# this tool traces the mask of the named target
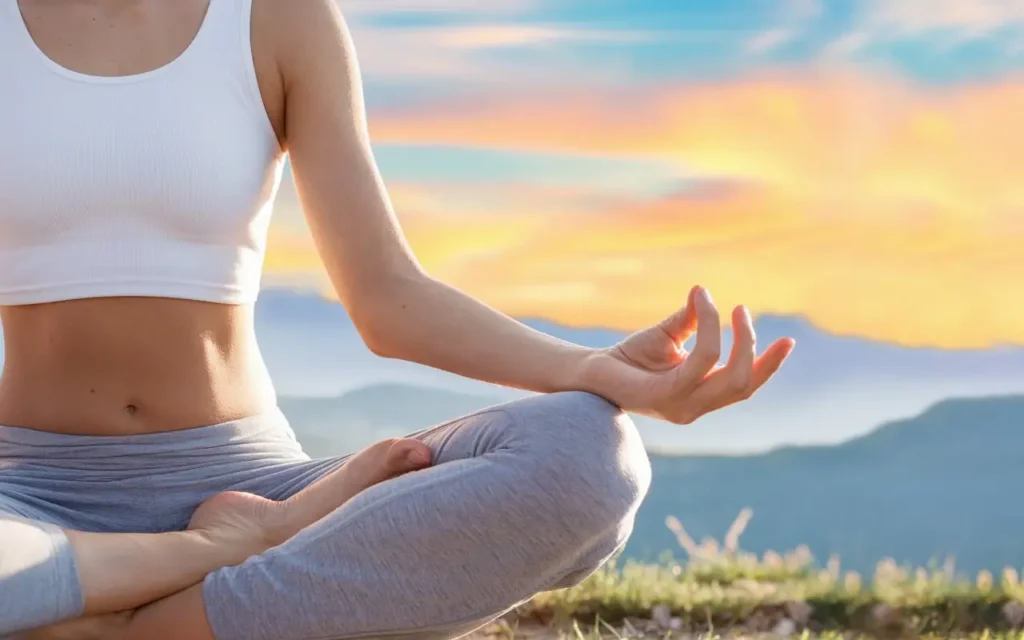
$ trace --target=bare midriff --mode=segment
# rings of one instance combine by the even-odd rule
[[[252,305],[232,305],[177,299],[135,297],[131,298],[96,298],[0,308],[5,350],[0,386],[0,425],[79,435],[130,435],[179,430],[221,423],[271,410],[277,403],[272,383],[256,343]]]

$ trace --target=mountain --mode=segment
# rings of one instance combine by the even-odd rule
[[[515,397],[516,392],[404,361],[380,358],[368,350],[342,306],[315,294],[285,289],[267,288],[261,291],[255,310],[256,333],[262,353],[280,395],[310,397],[328,397],[375,384],[400,384],[490,395],[503,398]]]
[[[911,348],[852,337],[835,336],[820,330],[802,318],[759,316],[754,324],[762,344],[786,335],[797,339],[797,350],[774,379],[751,400],[718,411],[685,428],[646,418],[636,419],[646,444],[653,450],[669,453],[746,454],[761,452],[783,445],[835,444],[863,434],[879,424],[916,415],[945,398],[1024,393],[1024,349],[947,350]],[[479,382],[411,363],[376,357],[366,348],[342,307],[317,295],[285,289],[264,288],[256,307],[256,328],[263,354],[281,395],[331,397],[363,387],[384,384],[429,388],[501,401],[521,396],[521,392]],[[540,319],[526,318],[524,323],[564,340],[591,347],[609,346],[624,337],[624,333],[598,327],[567,327]],[[722,352],[727,353],[731,335],[726,331]],[[409,428],[423,428],[421,421]],[[457,415],[457,405],[448,412]]]
[[[333,397],[320,398],[280,397],[278,404],[289,420],[305,450],[313,457],[326,457],[351,453],[381,439],[405,435],[497,403],[497,398],[397,384],[382,384],[358,389]]]
[[[914,419],[889,423],[861,437],[836,446],[788,447],[753,457],[651,457],[654,474],[651,491],[639,513],[636,529],[626,555],[651,560],[667,549],[680,549],[664,524],[667,515],[678,517],[695,541],[710,536],[720,540],[742,507],[752,507],[754,516],[741,540],[743,549],[760,553],[767,549],[784,550],[806,543],[820,561],[837,552],[848,568],[871,570],[876,561],[886,556],[918,566],[954,554],[959,568],[970,571],[1024,566],[1024,546],[1019,539],[1024,528],[1024,470],[1021,466],[1021,453],[1024,449],[1024,396],[944,401]]]
[[[877,560],[889,556],[918,566],[954,554],[962,570],[1001,569],[1005,564],[1024,568],[1024,547],[1019,540],[1024,527],[1024,473],[1020,462],[1024,444],[1024,396],[943,401],[915,418],[887,424],[840,445],[781,448],[755,456],[652,456],[653,486],[638,514],[635,530],[625,556],[650,561],[671,550],[682,552],[664,523],[667,516],[678,517],[695,540],[710,536],[720,540],[741,509],[751,507],[755,516],[740,541],[747,551],[786,550],[806,543],[821,561],[838,552],[846,567],[869,572]],[[377,385],[331,398],[281,398],[281,403],[306,451],[315,457],[349,453],[384,437],[403,435],[495,403],[494,397],[399,385]]]

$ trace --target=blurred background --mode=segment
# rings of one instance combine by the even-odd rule
[[[953,556],[968,571],[1024,565],[1023,465],[1024,367],[1024,302],[1018,297],[1024,264],[1024,4],[992,0],[339,0],[355,39],[364,76],[374,150],[406,234],[427,271],[537,328],[582,345],[605,346],[679,308],[692,284],[706,285],[721,308],[748,304],[763,344],[783,335],[797,338],[797,350],[777,378],[752,400],[682,427],[636,418],[653,458],[655,478],[626,555],[647,560],[679,545],[665,518],[676,516],[693,539],[721,538],[743,508],[753,509],[742,546],[755,552],[805,544],[818,558],[838,553],[846,566],[867,569],[883,556],[919,565]],[[311,455],[342,454],[387,436],[404,434],[520,394],[411,364],[377,359],[367,350],[331,293],[288,177],[279,195],[258,316],[259,339],[288,415]]]

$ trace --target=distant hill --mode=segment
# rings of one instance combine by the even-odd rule
[[[918,565],[953,554],[959,567],[966,570],[999,569],[1006,565],[1024,566],[1024,396],[942,401],[917,418],[887,424],[866,435],[837,446],[782,449],[754,457],[653,457],[654,478],[651,492],[641,511],[627,555],[651,560],[666,549],[679,549],[664,523],[666,515],[676,515],[696,541],[708,535],[720,540],[741,508],[752,507],[755,516],[741,540],[743,548],[760,553],[767,549],[784,550],[806,543],[822,562],[834,551],[850,569],[869,570],[883,555]]]
[[[782,551],[806,543],[821,561],[838,552],[846,567],[868,572],[885,555],[918,565],[953,554],[962,570],[1001,569],[1005,564],[1024,568],[1024,396],[942,401],[914,419],[888,423],[861,437],[836,446],[790,447],[751,457],[652,456],[654,479],[650,493],[639,513],[634,534],[625,555],[651,561],[667,550],[682,552],[664,523],[667,515],[677,516],[695,539],[711,536],[720,540],[742,507],[752,507],[755,516],[741,539],[742,548],[760,553],[767,549]],[[377,385],[330,398],[281,398],[281,407],[291,420],[301,442],[312,456],[345,454],[384,437],[402,435],[495,403],[496,398],[404,385]]]
[[[317,398],[281,397],[278,404],[288,418],[305,450],[313,457],[323,457],[350,453],[386,437],[402,436],[500,402],[497,398],[401,384],[379,384],[361,388],[333,397]]]
[[[651,419],[637,419],[646,443],[653,449],[668,453],[757,453],[784,444],[833,444],[864,433],[882,423],[912,417],[944,398],[1024,393],[1024,349],[1011,347],[980,350],[915,349],[859,338],[830,335],[801,318],[760,315],[754,322],[762,345],[784,335],[797,338],[797,350],[775,378],[751,400],[711,414],[686,429]],[[385,384],[434,389],[501,400],[517,396],[515,392],[408,362],[376,357],[366,348],[341,305],[308,292],[264,288],[256,307],[256,328],[260,346],[279,392],[286,396],[333,396],[364,387]],[[539,319],[525,318],[524,323],[565,340],[590,347],[609,346],[622,338],[624,333],[604,328],[569,327]],[[724,335],[723,352],[728,353],[730,337],[728,329]],[[423,428],[422,419],[408,428]]]

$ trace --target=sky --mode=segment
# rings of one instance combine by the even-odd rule
[[[908,345],[960,349],[1024,343],[1024,304],[1019,283],[1024,262],[1024,0],[338,0],[353,34],[364,79],[374,151],[399,219],[420,261],[431,274],[517,317],[543,317],[566,325],[635,330],[676,310],[694,283],[707,286],[722,309],[741,303],[760,314],[803,316],[825,331]],[[329,291],[288,177],[279,195],[267,259],[267,280]]]

